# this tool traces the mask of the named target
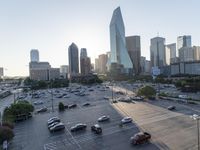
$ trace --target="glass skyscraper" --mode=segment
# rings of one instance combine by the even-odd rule
[[[133,65],[127,50],[126,46],[125,33],[125,29],[123,21],[121,12],[120,7],[119,7],[114,10],[112,18],[110,24],[110,44],[111,52],[110,63],[111,63],[123,66],[123,73],[129,73],[130,69],[132,69]]]
[[[78,51],[78,46],[77,48],[76,44],[73,43],[69,46],[68,50],[69,64],[69,71],[70,75],[75,75],[79,73],[79,59],[78,54],[79,56]]]
[[[191,40],[191,36],[189,35],[185,35],[183,36],[178,36],[177,41],[177,52],[178,50],[177,54],[179,57],[179,49],[181,49],[183,47],[191,47],[192,45]]]

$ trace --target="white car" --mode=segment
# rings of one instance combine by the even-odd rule
[[[132,122],[132,118],[130,117],[124,117],[121,121],[122,124],[131,123]]]
[[[47,124],[51,123],[53,120],[58,120],[59,119],[56,115],[55,117],[51,117],[51,118],[47,120]]]
[[[102,116],[99,118],[98,117],[98,122],[102,122],[107,121],[111,118],[108,116],[104,116],[106,115]]]
[[[51,132],[62,130],[66,129],[65,128],[65,125],[61,122],[55,125],[49,129]]]
[[[43,104],[43,101],[36,101],[35,100],[34,105],[38,105]]]

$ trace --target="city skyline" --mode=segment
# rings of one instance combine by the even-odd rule
[[[79,48],[85,47],[88,51],[88,56],[90,56],[93,63],[95,58],[99,55],[110,51],[109,29],[109,25],[113,10],[120,6],[125,27],[126,36],[139,35],[141,38],[141,55],[150,58],[150,39],[157,36],[158,32],[160,37],[164,37],[166,40],[166,44],[175,43],[177,42],[177,37],[184,35],[192,35],[192,44],[196,46],[200,45],[200,31],[197,29],[200,23],[195,17],[198,12],[198,7],[200,2],[196,1],[188,2],[183,2],[179,0],[172,1],[173,3],[157,0],[149,2],[144,0],[140,1],[130,1],[124,2],[119,0],[114,2],[104,0],[100,2],[96,2],[89,0],[85,2],[81,2],[81,0],[71,1],[60,1],[60,3],[51,0],[40,1],[38,0],[30,2],[24,1],[19,2],[15,0],[11,2],[8,1],[0,2],[0,15],[1,13],[0,30],[1,33],[0,38],[0,67],[5,67],[4,74],[8,76],[27,76],[28,74],[29,53],[31,49],[38,49],[41,55],[41,59],[50,62],[53,67],[57,67],[68,64],[68,56],[67,51],[68,47],[72,42],[76,43]],[[191,11],[187,11],[189,6]],[[190,18],[187,20],[183,19],[185,18]]]

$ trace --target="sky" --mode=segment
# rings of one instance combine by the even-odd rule
[[[150,39],[159,35],[160,36],[166,38],[166,44],[173,43],[177,41],[177,36],[186,35],[192,35],[192,45],[200,45],[200,20],[198,15],[200,14],[200,0],[0,0],[0,67],[5,67],[4,74],[7,76],[29,76],[28,66],[30,59],[30,49],[39,49],[40,61],[48,61],[52,67],[59,67],[68,64],[68,47],[73,41],[79,48],[87,48],[88,57],[91,57],[92,61],[100,55],[110,50],[109,26],[114,8],[120,6],[125,26],[125,30],[126,36],[135,35],[141,35],[141,55],[149,59],[150,52],[149,48],[150,44]]]

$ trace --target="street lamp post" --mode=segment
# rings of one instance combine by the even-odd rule
[[[191,118],[197,121],[197,138],[198,142],[197,140],[198,146],[198,150],[200,150],[200,146],[199,137],[199,124],[200,116],[196,114],[193,114],[193,116],[191,116]]]

